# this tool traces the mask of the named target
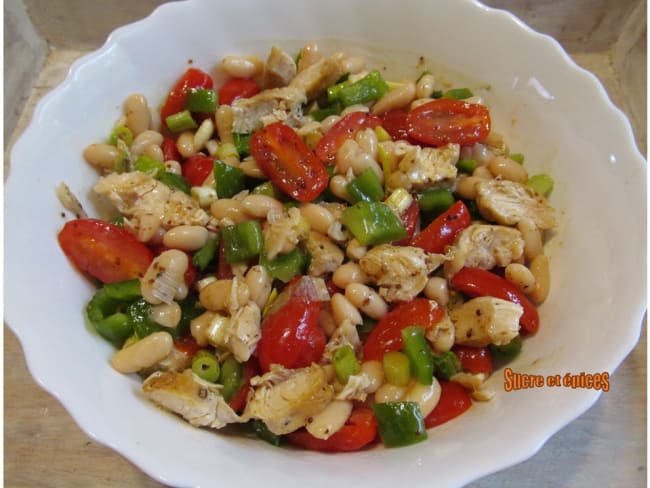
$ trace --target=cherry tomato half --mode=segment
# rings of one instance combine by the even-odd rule
[[[436,146],[440,146],[452,143],[467,145],[482,141],[489,134],[491,125],[489,110],[484,105],[468,103],[460,100],[442,98],[422,105],[410,111],[407,116],[408,128],[408,135],[421,143]]]
[[[296,200],[303,202],[308,202],[313,200],[324,191],[328,184],[329,177],[325,166],[313,153],[298,134],[289,126],[281,122],[275,122],[264,127],[253,134],[250,141],[250,148],[252,156],[262,170],[276,186]]]
[[[260,369],[258,362],[255,358],[251,358],[243,364],[243,368],[241,385],[229,402],[229,406],[237,413],[241,413],[244,409],[246,405],[249,391],[251,378],[259,373]]]
[[[456,345],[452,349],[458,358],[461,364],[463,370],[473,374],[483,373],[487,375],[491,374],[493,370],[493,364],[491,354],[487,347],[475,347]]]
[[[104,283],[112,283],[137,278],[144,275],[153,258],[153,254],[146,245],[140,242],[128,231],[118,226],[101,220],[88,218],[72,220],[66,223],[58,235],[59,244],[63,251],[78,269],[89,274]]]
[[[169,93],[165,102],[161,110],[161,121],[165,127],[165,119],[169,116],[184,110],[188,92],[192,89],[211,89],[213,86],[213,81],[210,75],[196,68],[189,68],[176,83]]]
[[[171,138],[166,136],[163,140],[161,147],[163,154],[163,161],[173,161],[182,162],[182,157],[179,152],[176,146],[176,141]]]
[[[470,396],[462,386],[453,382],[440,380],[441,393],[440,398],[436,406],[433,410],[425,419],[425,425],[427,429],[444,423],[458,416],[471,407],[472,403]]]
[[[367,338],[363,348],[364,360],[382,360],[385,353],[391,351],[400,351],[403,347],[401,332],[405,327],[416,325],[429,329],[444,317],[444,310],[428,300],[423,298],[416,298],[409,302],[399,304],[382,317],[372,330]]]
[[[394,140],[403,140],[415,143],[408,133],[408,111],[401,109],[396,109],[385,112],[381,117],[382,121],[382,126]]]
[[[465,204],[460,200],[455,203],[447,210],[434,219],[431,223],[411,240],[410,245],[421,248],[428,252],[435,253],[444,253],[446,247],[452,245],[457,235],[471,224],[471,218],[469,210]]]
[[[338,150],[346,140],[354,137],[358,131],[368,128],[374,128],[381,125],[381,119],[377,116],[372,114],[361,112],[353,112],[343,117],[333,126],[327,132],[319,141],[315,149],[315,152],[319,159],[326,164],[331,164],[335,162],[336,154]]]
[[[318,439],[303,428],[287,435],[287,439],[292,444],[305,449],[326,452],[347,452],[359,450],[373,442],[377,436],[377,424],[372,410],[366,407],[359,407],[353,411],[343,427],[327,439]]]
[[[404,246],[408,246],[416,230],[420,214],[420,208],[416,199],[414,199],[410,206],[400,215],[401,222],[405,229],[407,234],[405,238],[393,243],[393,245]]]
[[[240,98],[249,98],[260,92],[260,87],[254,80],[245,78],[232,78],[223,84],[218,90],[219,98],[219,105],[231,105],[236,100]]]
[[[214,159],[208,156],[201,154],[197,154],[187,159],[182,165],[182,175],[188,180],[192,186],[201,186],[214,170]]]
[[[291,295],[281,306],[267,315],[262,324],[261,338],[258,344],[257,353],[258,360],[263,372],[269,372],[271,364],[279,364],[287,368],[294,369],[308,366],[313,362],[317,362],[321,359],[326,341],[325,334],[318,324],[318,320],[321,308],[321,303],[317,301],[308,301]],[[284,300],[281,295],[277,300]]]

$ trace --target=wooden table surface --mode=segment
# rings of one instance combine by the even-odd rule
[[[475,487],[535,487],[542,486],[565,487],[640,487],[646,485],[646,328],[637,346],[613,375],[609,392],[603,394],[594,407],[552,437],[534,457],[518,465],[481,479],[469,486]],[[11,331],[5,326],[4,341],[4,435],[4,482],[7,487],[155,487],[161,486],[121,456],[86,436],[57,401],[38,387],[27,370],[20,345]],[[62,80],[71,62],[83,53],[66,50],[52,52],[27,104],[24,114],[9,145],[27,124],[35,103],[39,98]],[[606,55],[574,55],[574,59],[598,75],[615,103],[621,100],[621,93]],[[634,127],[641,139],[645,128]]]

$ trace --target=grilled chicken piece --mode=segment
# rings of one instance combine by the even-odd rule
[[[255,392],[249,397],[245,413],[251,418],[257,418],[263,421],[272,433],[279,435],[290,433],[306,425],[310,418],[323,410],[333,398],[334,394],[333,387],[328,383],[326,370],[321,366],[314,364],[308,367],[297,369],[287,369],[278,365],[273,365],[269,373],[250,379]]]
[[[114,173],[101,178],[94,188],[95,193],[108,197],[110,201],[127,219],[126,224],[141,241],[146,242],[155,234],[159,227],[167,229],[180,225],[198,225],[216,229],[218,223],[206,212],[191,197],[179,190],[167,186],[146,173],[135,171],[126,173]]]
[[[251,133],[271,123],[280,121],[292,126],[299,125],[302,118],[302,106],[307,100],[303,89],[292,87],[266,89],[253,97],[235,100],[232,104],[233,122],[233,133]]]
[[[476,223],[463,230],[456,239],[451,251],[452,259],[444,264],[446,277],[452,276],[464,266],[476,267],[488,270],[498,266],[504,267],[523,256],[524,243],[521,233],[516,229],[506,226],[482,224]]]
[[[479,347],[483,347],[490,344],[501,345],[507,344],[519,334],[519,321],[524,309],[519,305],[509,301],[487,296],[471,299],[449,313],[455,329],[455,342],[458,344]]]
[[[312,276],[322,276],[329,273],[333,273],[344,261],[344,252],[326,236],[316,231],[310,231],[305,243],[305,247],[312,257],[309,265],[308,274]]]
[[[455,340],[455,331],[454,324],[450,318],[446,308],[444,311],[444,316],[432,327],[426,330],[426,337],[432,345],[435,352],[440,353],[446,352],[452,348]]]
[[[265,89],[287,86],[296,75],[297,71],[297,67],[294,59],[287,52],[276,46],[272,47],[266,62],[264,76],[264,85]]]
[[[390,190],[402,186],[408,190],[423,190],[447,181],[453,181],[457,174],[456,164],[460,154],[460,146],[456,144],[450,144],[438,148],[417,146],[404,141],[387,141],[380,144],[397,163],[397,168],[388,179],[388,186]]]
[[[173,371],[163,372],[155,372],[144,381],[142,388],[145,395],[155,403],[168,410],[180,415],[194,426],[203,426],[218,429],[228,424],[246,422],[245,418],[236,414],[224,399],[221,393],[222,386],[204,381],[194,374],[189,368],[181,373]]]
[[[348,381],[344,386],[342,390],[337,392],[335,398],[338,400],[350,400],[365,401],[372,388],[372,381],[368,375],[364,372],[357,373],[359,374],[349,376]]]
[[[228,349],[232,351],[235,358],[242,363],[248,360],[254,352],[261,337],[261,312],[259,307],[254,302],[250,302],[245,305],[234,312],[231,318],[228,330],[226,334],[226,341]]]
[[[273,210],[268,213],[267,222],[263,229],[264,241],[264,247],[266,255],[269,259],[274,259],[278,254],[283,253],[291,252],[299,242],[307,237],[309,232],[309,225],[302,216],[299,209],[294,207],[285,212],[280,212]]]
[[[554,210],[547,202],[545,198],[526,185],[508,180],[493,179],[491,180],[482,180],[476,184],[477,195],[476,202],[481,215],[488,220],[505,225],[515,225],[524,218],[530,218],[540,230],[552,229],[557,225]]]
[[[409,246],[395,246],[387,244],[374,247],[369,251],[358,261],[362,270],[371,281],[379,286],[379,292],[382,297],[389,302],[400,301],[410,301],[424,289],[428,279],[428,275],[438,267],[445,259],[444,255],[428,253],[420,248]]]
[[[329,87],[337,82],[345,73],[345,65],[344,67],[345,54],[341,52],[337,52],[328,57],[319,60],[296,75],[289,85],[289,87],[298,88],[304,91],[309,100],[315,99]]]

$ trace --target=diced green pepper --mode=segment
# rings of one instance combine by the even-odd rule
[[[410,360],[404,353],[397,351],[390,351],[385,353],[382,360],[384,373],[386,380],[391,384],[397,386],[406,386],[410,380],[411,375],[410,370]]]
[[[272,445],[277,446],[281,444],[282,437],[271,432],[263,421],[259,419],[252,419],[248,423],[252,431],[259,439],[263,440]]]
[[[290,252],[277,255],[274,259],[270,260],[264,255],[260,256],[260,264],[266,268],[272,278],[277,279],[285,283],[289,282],[292,278],[305,272],[309,262],[309,257],[300,249],[297,247]]]
[[[183,110],[183,111],[170,115],[165,119],[166,124],[170,131],[176,133],[197,128],[198,126],[194,120],[189,110]]]
[[[393,241],[403,239],[407,234],[400,220],[392,211],[388,206],[379,202],[372,202],[360,201],[344,210],[342,218],[344,224],[362,245],[376,245]]]
[[[185,105],[185,108],[191,112],[208,113],[214,113],[218,105],[218,92],[211,89],[193,89],[188,93]]]
[[[511,159],[520,164],[524,164],[525,159],[525,155],[522,153],[511,153],[507,156]]]
[[[216,190],[219,198],[230,198],[243,190],[245,186],[245,175],[241,169],[224,163],[217,160],[214,165],[214,175],[216,186]]]
[[[98,290],[86,306],[86,315],[89,321],[93,325],[100,335],[117,347],[121,347],[124,342],[133,332],[133,326],[128,316],[124,311],[132,301],[136,300],[141,296],[139,280],[135,279],[111,284],[106,284]]]
[[[261,227],[259,222],[255,220],[241,222],[241,223],[226,227],[221,230],[225,253],[226,261],[230,264],[247,260],[259,255],[263,248],[263,236]]]
[[[373,70],[364,77],[353,83],[346,81],[328,88],[328,99],[331,104],[339,100],[343,107],[375,101],[384,96],[389,90],[388,84],[383,79],[379,71]]]
[[[465,173],[472,174],[475,169],[476,169],[478,165],[476,159],[462,159],[457,162],[456,166],[459,171]]]
[[[275,189],[273,185],[270,181],[265,181],[267,182],[262,183],[255,187],[251,190],[251,194],[258,194],[270,196],[274,198],[278,196]]]
[[[473,96],[473,94],[471,90],[467,88],[456,88],[445,91],[441,98],[448,98],[460,100],[469,98]]]
[[[347,184],[346,188],[349,194],[356,202],[361,201],[380,201],[384,195],[384,190],[380,181],[376,174],[371,168],[367,168]]]
[[[250,154],[250,141],[252,134],[238,133],[233,133],[233,142],[238,153],[240,159],[242,159]]]
[[[453,351],[447,351],[438,355],[433,355],[435,375],[444,380],[448,380],[455,374],[461,371],[460,361]]]
[[[419,383],[426,385],[430,385],[433,383],[434,363],[432,350],[425,336],[423,327],[417,326],[410,326],[402,329],[401,334],[403,342],[403,351],[409,359],[412,371],[414,376]]]
[[[243,379],[243,365],[236,360],[232,356],[228,356],[221,365],[221,369],[219,379],[223,386],[222,393],[224,399],[228,402],[237,392],[241,386]]]
[[[335,350],[332,356],[332,360],[335,373],[339,382],[344,385],[347,384],[349,377],[360,372],[360,365],[352,348],[350,345],[347,344]]]
[[[366,341],[365,340],[376,325],[378,321],[366,316],[362,316],[363,323],[357,326],[357,330],[362,341]]]
[[[144,298],[140,298],[128,305],[126,312],[133,327],[133,330],[138,338],[141,339],[153,333],[161,331],[169,332],[174,337],[178,337],[178,332],[171,328],[164,327],[150,319],[149,317],[151,306]]]
[[[118,126],[112,131],[107,142],[111,145],[117,145],[118,140],[122,140],[127,146],[131,146],[133,139],[133,133],[128,127],[124,126]]]
[[[554,180],[549,175],[545,174],[537,174],[530,177],[527,183],[530,187],[538,193],[546,197],[550,194],[554,186]]]
[[[509,342],[510,343],[500,346],[492,344],[489,347],[493,359],[498,361],[502,361],[506,362],[511,360],[518,356],[521,351],[522,347],[522,337],[518,335]]]
[[[309,112],[309,115],[316,121],[320,122],[329,116],[334,115],[339,115],[342,109],[340,102],[336,102],[326,107],[320,108],[315,109]]]
[[[436,216],[442,213],[451,207],[455,202],[455,200],[450,189],[446,188],[432,188],[425,191],[418,196],[418,203],[422,211],[433,213]]]
[[[133,334],[133,327],[129,319],[128,315],[118,312],[104,318],[95,324],[96,329],[100,335],[110,342],[117,348],[121,348],[123,343]]]
[[[214,258],[217,253],[218,245],[218,238],[208,238],[204,245],[198,250],[194,254],[192,258],[192,262],[194,266],[203,271],[210,263]]]
[[[380,436],[385,446],[390,447],[399,447],[414,444],[426,440],[428,437],[423,417],[418,404],[415,402],[385,402],[387,403],[373,403],[372,408],[376,418]]]
[[[150,157],[142,155],[136,160],[134,164],[134,169],[138,171],[150,174],[155,178],[157,178],[166,171],[164,164]]]
[[[218,380],[220,375],[220,365],[215,355],[206,350],[197,351],[192,358],[191,368],[194,373],[202,379],[215,384]]]
[[[191,191],[191,187],[188,181],[181,175],[166,171],[161,173],[157,177],[157,179],[171,188],[175,188],[189,195]]]

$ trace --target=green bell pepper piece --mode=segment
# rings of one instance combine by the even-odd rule
[[[171,188],[177,189],[189,195],[191,190],[191,187],[187,179],[180,175],[166,171],[164,171],[157,176],[157,179]]]
[[[270,260],[264,255],[260,256],[260,264],[266,268],[272,278],[277,279],[285,283],[289,282],[294,277],[304,273],[309,263],[309,256],[297,247],[290,252],[278,255],[274,259]]]
[[[188,93],[185,105],[185,108],[191,112],[208,113],[214,113],[218,105],[218,92],[212,89],[193,89]]]
[[[465,173],[472,174],[478,165],[476,159],[462,159],[457,162],[456,166],[459,171]]]
[[[403,342],[403,352],[408,356],[413,374],[419,383],[430,386],[433,382],[434,364],[433,353],[424,333],[424,328],[419,326],[410,326],[402,329],[401,334]]]
[[[105,285],[96,292],[86,307],[86,315],[89,321],[102,337],[112,343],[115,347],[119,348],[133,332],[133,326],[128,316],[124,311],[131,302],[141,297],[140,284],[139,279],[135,279]]]
[[[226,227],[221,230],[225,251],[226,261],[230,264],[247,260],[260,254],[263,248],[263,236],[261,227],[259,222],[255,220],[245,221],[235,225]]]
[[[243,365],[236,360],[232,356],[228,356],[221,365],[220,380],[221,384],[223,385],[222,394],[227,403],[237,393],[243,381]]]
[[[239,155],[240,159],[242,159],[250,154],[250,141],[252,134],[240,133],[233,133],[233,142],[237,151]]]
[[[339,115],[342,109],[340,102],[336,102],[326,107],[315,109],[309,112],[309,115],[316,121],[320,122],[329,116],[334,115]]]
[[[219,198],[230,198],[243,190],[245,186],[245,175],[241,169],[226,164],[221,161],[216,160],[214,164],[214,175],[217,194]]]
[[[339,382],[344,385],[347,384],[349,377],[360,372],[360,364],[351,346],[347,344],[335,350],[332,356],[332,361],[335,373]]]
[[[448,380],[455,374],[461,371],[461,365],[459,360],[453,351],[447,351],[438,355],[433,355],[434,369],[437,377],[444,380]]]
[[[357,202],[360,201],[380,201],[384,196],[384,190],[380,181],[375,172],[371,168],[367,168],[347,184],[346,188],[351,197]]]
[[[272,445],[277,446],[281,445],[282,437],[271,432],[263,421],[259,419],[253,419],[248,423],[253,433],[260,439]]]
[[[527,183],[530,187],[538,193],[546,197],[550,194],[552,190],[554,185],[554,181],[550,175],[544,174],[537,174],[530,177]]]
[[[353,83],[346,81],[332,86],[328,88],[328,102],[333,103],[339,101],[344,108],[352,105],[365,103],[378,100],[388,92],[389,88],[387,84],[383,79],[378,70],[373,70],[364,77]]]
[[[473,94],[471,90],[467,88],[457,88],[451,89],[446,91],[442,96],[442,98],[448,98],[460,100],[469,98],[473,96]]]
[[[375,245],[403,239],[407,234],[400,220],[387,205],[377,202],[360,201],[344,210],[342,217],[344,224],[362,245]]]
[[[522,339],[519,335],[514,338],[507,344],[500,346],[490,344],[489,348],[493,359],[497,361],[501,361],[506,362],[511,360],[518,356],[521,351],[522,347]]]
[[[388,447],[398,447],[410,445],[426,440],[428,437],[423,417],[418,404],[415,402],[385,402],[387,403],[373,403],[372,408],[376,418],[380,436],[384,444]]]
[[[432,213],[436,216],[442,213],[452,206],[455,202],[455,200],[450,189],[446,188],[433,188],[424,191],[424,192],[418,195],[418,203],[422,211]]]

